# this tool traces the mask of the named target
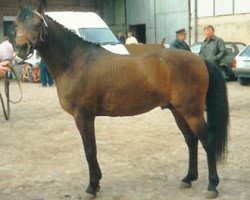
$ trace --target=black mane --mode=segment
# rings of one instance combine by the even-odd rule
[[[86,46],[100,47],[100,44],[99,43],[95,43],[90,41],[87,41],[80,37],[75,33],[73,32],[69,29],[56,21],[47,15],[44,15],[53,22],[53,24],[54,24],[61,30],[63,31],[61,33],[59,30],[59,34],[63,34],[63,36],[69,40],[75,41],[79,43],[84,43],[82,44]]]

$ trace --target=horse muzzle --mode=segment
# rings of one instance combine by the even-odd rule
[[[18,57],[22,58],[24,60],[28,59],[33,53],[34,49],[32,45],[32,44],[29,43],[31,42],[29,42],[19,45],[16,46],[17,50],[17,53]]]

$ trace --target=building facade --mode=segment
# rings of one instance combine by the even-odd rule
[[[189,32],[190,12],[190,1],[186,0],[119,0],[104,0],[103,7],[103,18],[108,24],[114,32],[121,32],[125,33],[130,30],[130,31],[134,32],[139,42],[152,44],[155,43],[161,43],[165,37],[165,43],[170,43],[175,37],[175,31],[179,29],[184,28]]]
[[[208,24],[214,25],[217,35],[228,41],[237,41],[246,43],[250,43],[250,36],[249,32],[250,24],[250,1],[244,0],[135,0],[104,0],[103,7],[103,17],[104,19],[115,33],[120,32],[126,33],[128,30],[132,30],[139,37],[139,41],[143,43],[160,43],[165,37],[166,39],[165,43],[169,43],[175,36],[174,31],[180,28],[185,28],[189,34],[189,44],[191,45],[198,41],[202,41],[204,36],[203,31],[204,26]]]
[[[185,28],[189,34],[188,40],[190,44],[203,40],[203,27],[208,24],[214,25],[218,36],[228,41],[240,41],[246,43],[250,43],[250,36],[249,32],[250,24],[250,1],[244,0],[47,0],[47,11],[60,11],[64,10],[83,11],[93,11],[98,13],[111,28],[115,34],[121,32],[125,33],[130,30],[135,33],[140,42],[149,44],[160,43],[165,38],[165,43],[170,43],[175,37],[175,29]],[[15,38],[15,27],[14,23],[15,17],[19,9],[18,7],[17,0],[0,0],[0,43],[5,35]],[[36,8],[39,0],[23,0],[24,4],[30,5]]]

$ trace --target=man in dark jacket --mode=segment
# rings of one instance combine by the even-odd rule
[[[205,38],[203,43],[202,44],[199,55],[205,60],[207,60],[219,66],[222,59],[226,54],[226,50],[224,41],[220,38],[214,35],[214,33],[215,31],[213,26],[211,25],[207,25],[204,29]]]
[[[171,41],[170,48],[172,48],[181,49],[189,51],[191,51],[187,43],[185,42],[186,38],[186,31],[185,29],[181,29],[179,30],[178,30],[174,33],[176,33],[176,38],[172,43]]]

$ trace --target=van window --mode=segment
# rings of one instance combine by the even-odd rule
[[[81,37],[86,41],[87,41],[100,44],[100,45],[111,44],[118,44],[119,42],[110,29],[106,28],[80,28],[78,29]]]

